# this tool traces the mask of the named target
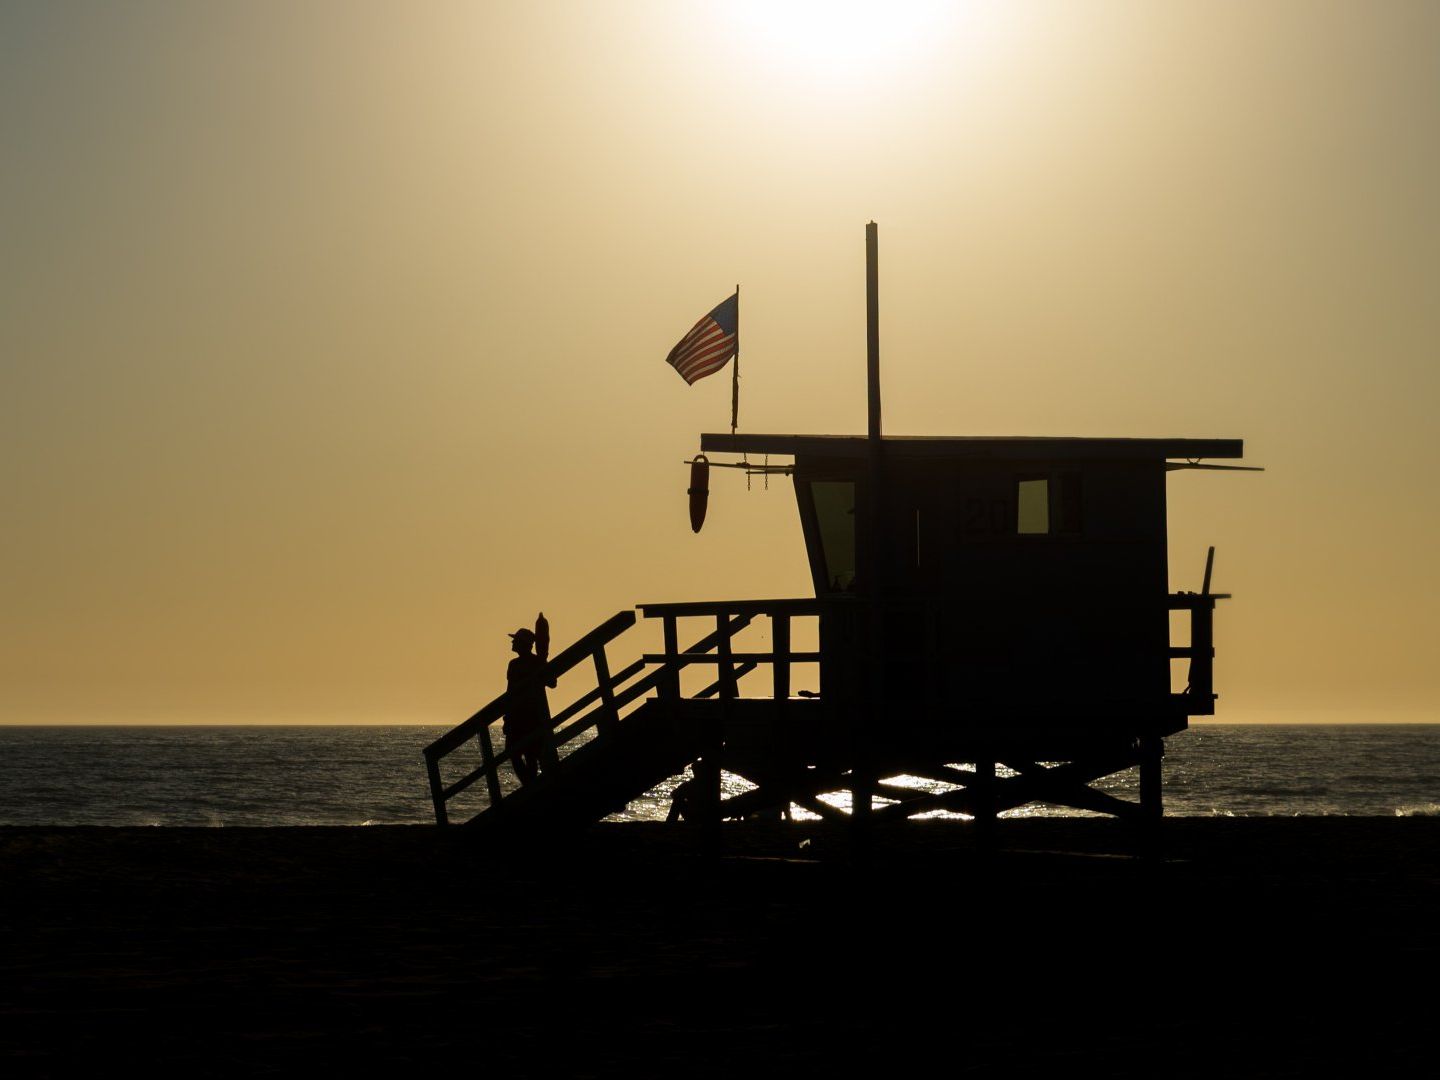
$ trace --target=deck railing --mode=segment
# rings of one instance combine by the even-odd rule
[[[792,652],[790,645],[792,619],[850,612],[852,633],[868,627],[873,605],[859,598],[735,601],[639,605],[644,617],[664,619],[665,653],[645,655],[645,662],[663,664],[674,675],[689,664],[717,665],[721,701],[737,697],[737,673],[742,666],[747,672],[762,664],[773,665],[773,697],[779,701],[789,700],[792,664],[821,662],[822,652]],[[1190,612],[1189,645],[1168,645],[1169,658],[1191,660],[1186,690],[1171,695],[1174,706],[1188,715],[1213,715],[1215,698],[1213,675],[1214,648],[1213,621],[1215,602],[1230,598],[1230,594],[1181,592],[1166,595],[1167,610]],[[677,654],[678,620],[699,617],[720,619],[743,614],[770,618],[772,647],[769,652],[732,652],[728,637],[719,638],[716,651],[699,657]],[[915,653],[921,675],[912,688],[912,695],[936,708],[945,700],[944,666],[937,662],[938,612],[935,606],[912,598],[882,603],[880,614],[910,620],[906,632],[918,632]],[[883,647],[860,632],[847,649],[849,659],[867,663],[884,656]],[[679,697],[678,678],[670,678],[660,684],[661,696]],[[892,631],[883,621],[875,629],[883,636]],[[855,685],[850,691],[860,695],[864,689]]]
[[[1180,592],[1168,595],[1168,607],[1169,611],[1188,611],[1190,615],[1190,644],[1186,646],[1171,646],[1168,651],[1171,659],[1190,659],[1188,685],[1183,692],[1171,696],[1182,709],[1185,715],[1206,716],[1214,714],[1216,697],[1213,681],[1214,642],[1213,635],[1213,617],[1216,600],[1231,598],[1229,594],[1218,594],[1206,592],[1197,593]]]

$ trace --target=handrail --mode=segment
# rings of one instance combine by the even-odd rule
[[[1214,601],[1233,598],[1231,594],[1176,592],[1167,595],[1167,605],[1169,610],[1192,610],[1205,607],[1214,608]]]
[[[914,610],[931,606],[933,602],[924,598],[907,596],[889,597],[877,600],[862,594],[837,594],[821,597],[715,601],[700,601],[638,604],[638,608],[646,618],[669,617],[692,617],[725,613],[778,616],[817,616],[844,610],[878,609],[883,611]]]
[[[726,614],[739,615],[820,615],[825,609],[839,605],[854,605],[863,601],[854,598],[789,598],[785,599],[656,603],[636,605],[646,618],[665,617],[685,617]]]

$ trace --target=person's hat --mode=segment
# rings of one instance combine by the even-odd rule
[[[508,635],[513,641],[517,641],[523,643],[533,643],[534,639],[534,635],[533,631],[527,628],[522,628]]]

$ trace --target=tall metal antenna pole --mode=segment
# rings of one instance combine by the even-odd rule
[[[868,421],[869,491],[864,518],[867,551],[862,572],[866,579],[865,587],[872,599],[879,602],[883,591],[886,562],[884,525],[885,521],[881,398],[879,360],[878,267],[878,225],[872,221],[866,224],[867,377]]]
[[[872,220],[866,227],[867,380],[868,416],[869,495],[865,516],[867,557],[862,571],[866,579],[865,586],[872,598],[878,601],[881,596],[886,565],[884,524],[885,520],[881,397],[879,363],[878,266],[878,226]]]
[[[733,361],[732,380],[732,410],[731,435],[735,435],[738,424],[740,336],[739,332],[740,320],[740,314],[739,295],[740,287],[737,282],[735,293],[736,301],[736,348]]]
[[[867,338],[868,420],[868,437],[877,445],[871,449],[875,453],[882,434],[881,401],[879,366],[878,287],[878,226],[872,221],[866,224]]]
[[[872,220],[866,226],[867,380],[868,417],[869,489],[865,502],[866,550],[862,572],[870,606],[866,637],[868,658],[864,668],[864,706],[854,718],[853,743],[856,756],[852,769],[852,812],[853,838],[858,856],[868,851],[868,827],[876,778],[864,752],[866,721],[874,722],[883,710],[885,697],[885,644],[883,603],[885,567],[883,447],[879,363],[878,277],[878,227]]]

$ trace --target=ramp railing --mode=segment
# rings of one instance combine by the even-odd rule
[[[517,751],[536,749],[544,765],[536,784],[550,783],[560,759],[560,749],[593,729],[601,740],[623,720],[621,711],[652,690],[662,686],[684,664],[710,651],[748,625],[752,617],[744,614],[722,620],[716,631],[696,641],[673,661],[645,656],[612,673],[606,647],[636,623],[633,609],[617,613],[549,660],[533,681],[545,687],[587,660],[594,664],[595,686],[549,718],[548,722],[505,744],[497,753],[493,727],[504,720],[510,701],[509,689],[481,708],[475,714],[424,749],[424,755],[437,825],[449,825],[449,801],[483,779],[488,809],[500,807],[506,795],[501,782],[500,766],[513,760]],[[448,785],[442,778],[441,762],[473,740],[479,748],[480,762]],[[709,697],[723,692],[720,679],[694,696]],[[739,678],[756,666],[743,660],[730,677]],[[535,688],[528,684],[514,688],[521,697]]]

